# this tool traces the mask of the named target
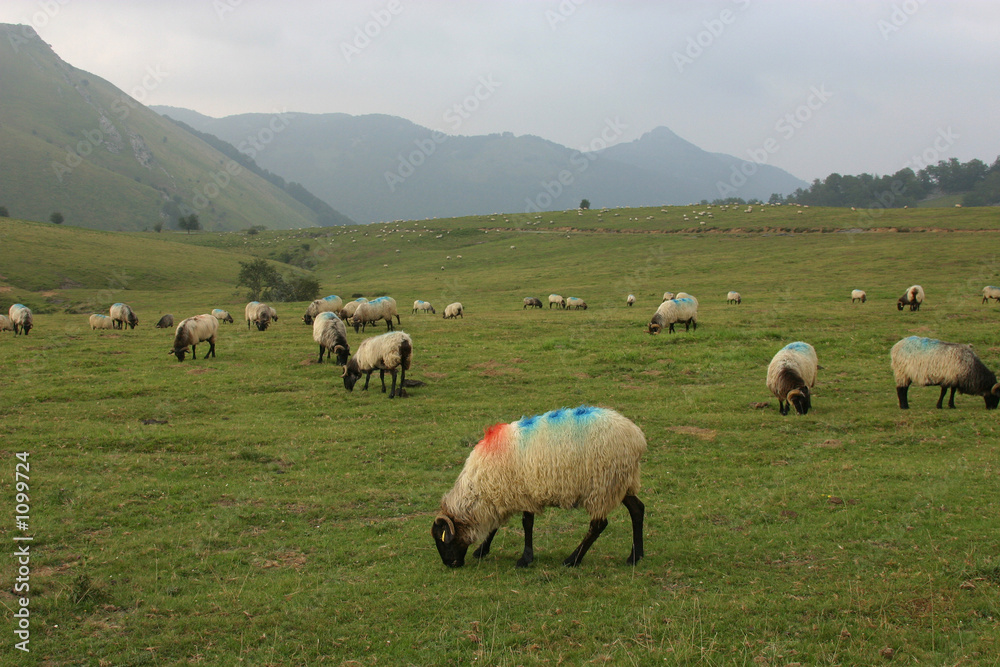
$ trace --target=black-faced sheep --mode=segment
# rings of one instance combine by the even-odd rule
[[[805,415],[811,407],[811,389],[815,384],[818,371],[818,362],[815,349],[807,343],[797,341],[787,345],[776,353],[768,366],[766,382],[768,389],[779,399],[779,414],[787,415],[793,405],[798,414]]]
[[[0,314],[0,331],[13,331],[13,325],[9,317],[5,315]]]
[[[729,291],[727,294],[727,304],[732,304],[739,305],[741,302],[741,296],[739,292],[733,291]]]
[[[155,326],[155,328],[170,328],[174,326],[174,319],[172,314],[164,314],[160,319]]]
[[[636,300],[636,298],[634,294],[630,294],[627,296],[626,303],[628,307],[629,307],[633,306]]]
[[[643,533],[644,504],[636,497],[640,487],[640,460],[647,447],[643,432],[630,420],[610,409],[581,406],[575,409],[563,409],[490,427],[469,456],[452,489],[443,496],[440,511],[432,526],[432,536],[445,566],[462,567],[469,545],[483,541],[473,555],[477,558],[486,557],[495,534],[513,514],[521,512],[525,538],[524,551],[516,565],[523,568],[533,562],[533,517],[547,507],[571,508],[581,506],[590,514],[590,527],[583,540],[562,564],[576,567],[607,525],[607,515],[621,503],[628,509],[632,524],[632,550],[625,563],[633,565],[644,556]]]
[[[338,364],[343,365],[347,363],[350,350],[347,340],[346,328],[343,322],[335,313],[328,311],[317,313],[313,325],[313,338],[320,346],[318,363],[322,363],[325,352],[328,359],[331,355],[336,355]]]
[[[118,302],[112,305],[110,308],[109,314],[114,323],[116,329],[124,329],[126,325],[131,329],[138,325],[138,321],[137,317],[131,308],[127,304]]]
[[[421,300],[415,300],[413,305],[412,314],[420,312],[436,314],[436,310],[434,308],[431,303]]]
[[[335,295],[330,295],[326,297],[312,301],[307,308],[307,310],[303,316],[303,322],[308,325],[311,325],[318,314],[322,312],[329,312],[338,313],[342,310],[343,302],[339,296]]]
[[[866,303],[866,292],[858,289],[854,289],[851,293],[852,304],[859,301],[862,303]]]
[[[566,308],[579,310],[580,309],[586,310],[587,306],[586,302],[582,299],[575,297],[568,297],[566,300]]]
[[[249,330],[252,322],[257,327],[259,331],[265,331],[269,326],[271,319],[270,307],[263,303],[256,301],[250,301],[245,308],[245,317]]]
[[[653,335],[660,333],[664,327],[668,328],[669,333],[674,333],[674,324],[679,323],[684,323],[686,332],[690,327],[697,329],[697,300],[690,298],[677,298],[668,300],[661,303],[647,327],[647,332]]]
[[[168,353],[173,355],[182,363],[190,347],[192,358],[196,360],[196,345],[204,341],[209,342],[210,348],[203,358],[210,356],[215,357],[215,343],[219,320],[210,314],[202,314],[182,320],[176,330],[172,348]]]
[[[541,300],[535,297],[525,297],[523,300],[523,309],[532,308],[544,308]]]
[[[386,390],[384,376],[386,370],[392,375],[392,387],[389,393],[389,398],[406,395],[404,388],[406,371],[410,368],[412,357],[412,341],[409,335],[403,332],[391,332],[366,339],[359,345],[355,354],[347,363],[344,369],[343,377],[345,388],[351,392],[362,373],[366,375],[364,390],[367,390],[371,375],[375,369],[379,370],[383,394]],[[397,393],[397,368],[402,372]]]
[[[28,335],[33,326],[33,315],[31,311],[28,307],[18,303],[11,305],[8,311],[8,316],[15,335],[23,334]]]
[[[566,308],[566,300],[558,294],[550,294],[548,298],[548,303],[550,310],[554,304],[564,309]]]
[[[234,319],[228,311],[221,309],[213,309],[211,312],[212,315],[217,318],[220,322],[233,323]]]
[[[459,302],[454,302],[445,307],[443,315],[443,319],[454,319],[460,317],[464,318],[464,306]]]
[[[276,322],[278,321],[278,314],[275,308],[271,306],[267,306],[271,321]]]
[[[905,293],[897,301],[897,309],[902,311],[905,306],[909,306],[910,311],[918,311],[925,297],[924,289],[919,285],[913,285],[907,289]]]
[[[911,335],[897,342],[891,349],[891,363],[895,380],[900,409],[908,409],[908,389],[911,384],[919,386],[941,386],[941,392],[936,407],[941,410],[944,396],[950,388],[949,408],[955,408],[954,399],[956,390],[963,394],[983,396],[987,409],[995,409],[1000,403],[1000,386],[997,382],[995,374],[986,367],[974,352],[971,345],[951,343]]]
[[[89,316],[89,324],[93,330],[102,329],[114,329],[113,322],[109,316],[95,313]]]
[[[396,302],[392,297],[383,296],[358,305],[351,321],[356,332],[363,331],[368,324],[374,324],[381,320],[385,320],[389,331],[394,331],[392,319],[395,315],[398,323],[399,317],[396,308]]]
[[[982,303],[987,303],[988,299],[993,299],[1000,302],[1000,287],[990,286],[985,286],[982,291]]]

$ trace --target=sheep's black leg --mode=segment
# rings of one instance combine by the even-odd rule
[[[622,501],[629,513],[632,521],[633,543],[631,552],[626,562],[628,565],[635,565],[644,555],[643,534],[644,505],[636,496],[630,495],[626,495]]]
[[[949,399],[949,403],[948,405],[950,409],[954,409],[955,407],[954,400],[956,389],[956,387],[952,387]]]
[[[192,359],[197,359],[196,350],[196,345],[192,345],[191,347]]]
[[[947,387],[941,387],[941,391],[938,402],[937,401],[936,408],[941,410],[943,406],[943,401],[948,389]]]
[[[563,565],[570,567],[578,566],[589,549],[606,527],[608,523],[607,518],[601,519],[592,519],[590,523],[588,531],[580,545],[563,561]]]
[[[473,552],[473,556],[478,559],[483,558],[488,555],[493,540],[498,530],[498,529],[491,532],[477,549]]]
[[[385,370],[383,369],[379,369],[380,374],[380,378],[382,389],[382,393],[386,393],[386,387],[384,379]]]
[[[324,354],[325,348],[321,343],[319,346],[319,356],[318,363],[322,363]]]
[[[779,412],[782,416],[787,415],[790,409],[790,404],[786,404],[785,400],[779,399]]]
[[[907,397],[908,389],[908,385],[903,387],[897,387],[897,395],[900,409],[904,409],[904,410],[909,408]]]
[[[374,369],[367,371],[365,384],[363,388],[366,392],[368,389],[369,381]]]
[[[524,550],[522,555],[516,563],[516,567],[522,568],[528,566],[533,560],[533,527],[534,517],[533,513],[525,511],[522,515],[522,525],[524,532]]]
[[[391,388],[389,395],[390,399],[395,397],[396,393],[396,384],[397,374],[395,369],[390,371],[392,379]]]
[[[404,397],[407,395],[404,388],[405,384],[405,368],[401,368],[400,373],[400,381],[396,396]]]
[[[208,356],[212,356],[214,359],[215,355],[215,345],[214,340],[210,340],[209,342],[210,344],[210,348],[208,354],[207,352],[204,358],[208,358]]]

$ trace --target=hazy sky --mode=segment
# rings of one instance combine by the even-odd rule
[[[1000,1],[904,0],[869,2],[791,0],[635,1],[586,0],[500,1],[169,0],[1,0],[0,22],[30,24],[67,62],[111,81],[144,103],[185,107],[213,116],[282,110],[318,113],[391,114],[452,134],[479,134],[507,131],[536,135],[576,148],[635,139],[661,124],[704,149],[772,163],[808,181],[834,172],[883,174],[949,157],[993,161],[1000,153]]]

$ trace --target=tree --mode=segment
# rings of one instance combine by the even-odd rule
[[[188,234],[192,231],[196,231],[202,229],[197,214],[192,213],[191,215],[178,217],[178,227],[181,229],[186,230]]]
[[[61,212],[55,211],[50,215],[49,220],[54,224],[58,225],[63,223],[65,219]]]
[[[589,210],[591,205],[588,199],[584,198],[580,203],[579,208],[582,210]]]
[[[238,277],[237,287],[242,286],[249,288],[248,296],[249,300],[259,300],[265,293],[280,290],[285,282],[275,268],[265,260],[260,257],[249,262],[239,262],[241,268]]]
[[[158,221],[153,226],[153,230],[158,233],[162,232],[163,223]]]

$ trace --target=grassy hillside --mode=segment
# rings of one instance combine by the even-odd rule
[[[934,410],[937,388],[911,388],[909,412],[898,410],[887,350],[900,337],[916,334],[972,343],[989,368],[1000,368],[997,305],[981,305],[981,286],[1000,282],[1000,269],[984,219],[970,210],[888,212],[879,227],[912,230],[952,225],[949,233],[614,233],[633,217],[641,227],[661,209],[565,214],[546,234],[516,218],[417,221],[332,230],[179,236],[176,240],[211,278],[196,286],[185,265],[146,253],[149,277],[141,292],[117,292],[137,309],[142,324],[133,331],[90,331],[81,314],[41,314],[29,337],[0,336],[2,455],[11,485],[18,451],[30,460],[31,648],[39,663],[182,664],[776,664],[992,664],[1000,637],[997,413],[985,411],[980,397],[958,396],[956,410]],[[516,519],[498,533],[490,557],[455,571],[442,566],[429,532],[440,499],[487,425],[582,402],[615,408],[642,426],[649,442],[640,497],[646,505],[646,559],[626,567],[630,533],[624,509],[611,514],[608,527],[577,570],[559,564],[586,531],[586,513],[551,509],[535,521],[535,564],[520,571],[521,527]],[[317,348],[300,316],[307,304],[277,304],[281,320],[263,334],[238,323],[243,305],[223,275],[245,251],[263,256],[296,248],[312,254],[326,294],[394,295],[415,348],[409,398],[390,401],[377,390],[345,392],[337,366],[316,363]],[[763,382],[767,363],[778,349],[794,339],[814,344],[822,366],[809,415],[781,417]],[[177,362],[166,354],[172,334],[149,327],[162,310],[182,318],[215,307],[231,310],[238,322],[220,328],[216,358]],[[666,290],[686,290],[700,298],[698,330],[650,337],[644,327]],[[779,209],[759,214],[769,230],[836,226],[840,211]],[[523,310],[520,299],[554,292],[587,299],[587,311]],[[928,298],[920,312],[897,312],[894,301],[911,283],[922,283]],[[83,244],[125,238],[148,244],[151,235],[104,235],[65,229]],[[442,320],[443,305],[456,300],[466,305],[465,319]],[[417,298],[434,302],[438,316],[410,315]],[[850,304],[851,288],[867,289],[868,304]],[[674,224],[692,209],[670,208],[663,215]],[[728,289],[742,292],[742,306],[725,305]],[[6,586],[1,601],[12,611],[19,603]],[[1,530],[10,545],[15,532],[11,516]],[[348,332],[352,349],[366,336]]]

